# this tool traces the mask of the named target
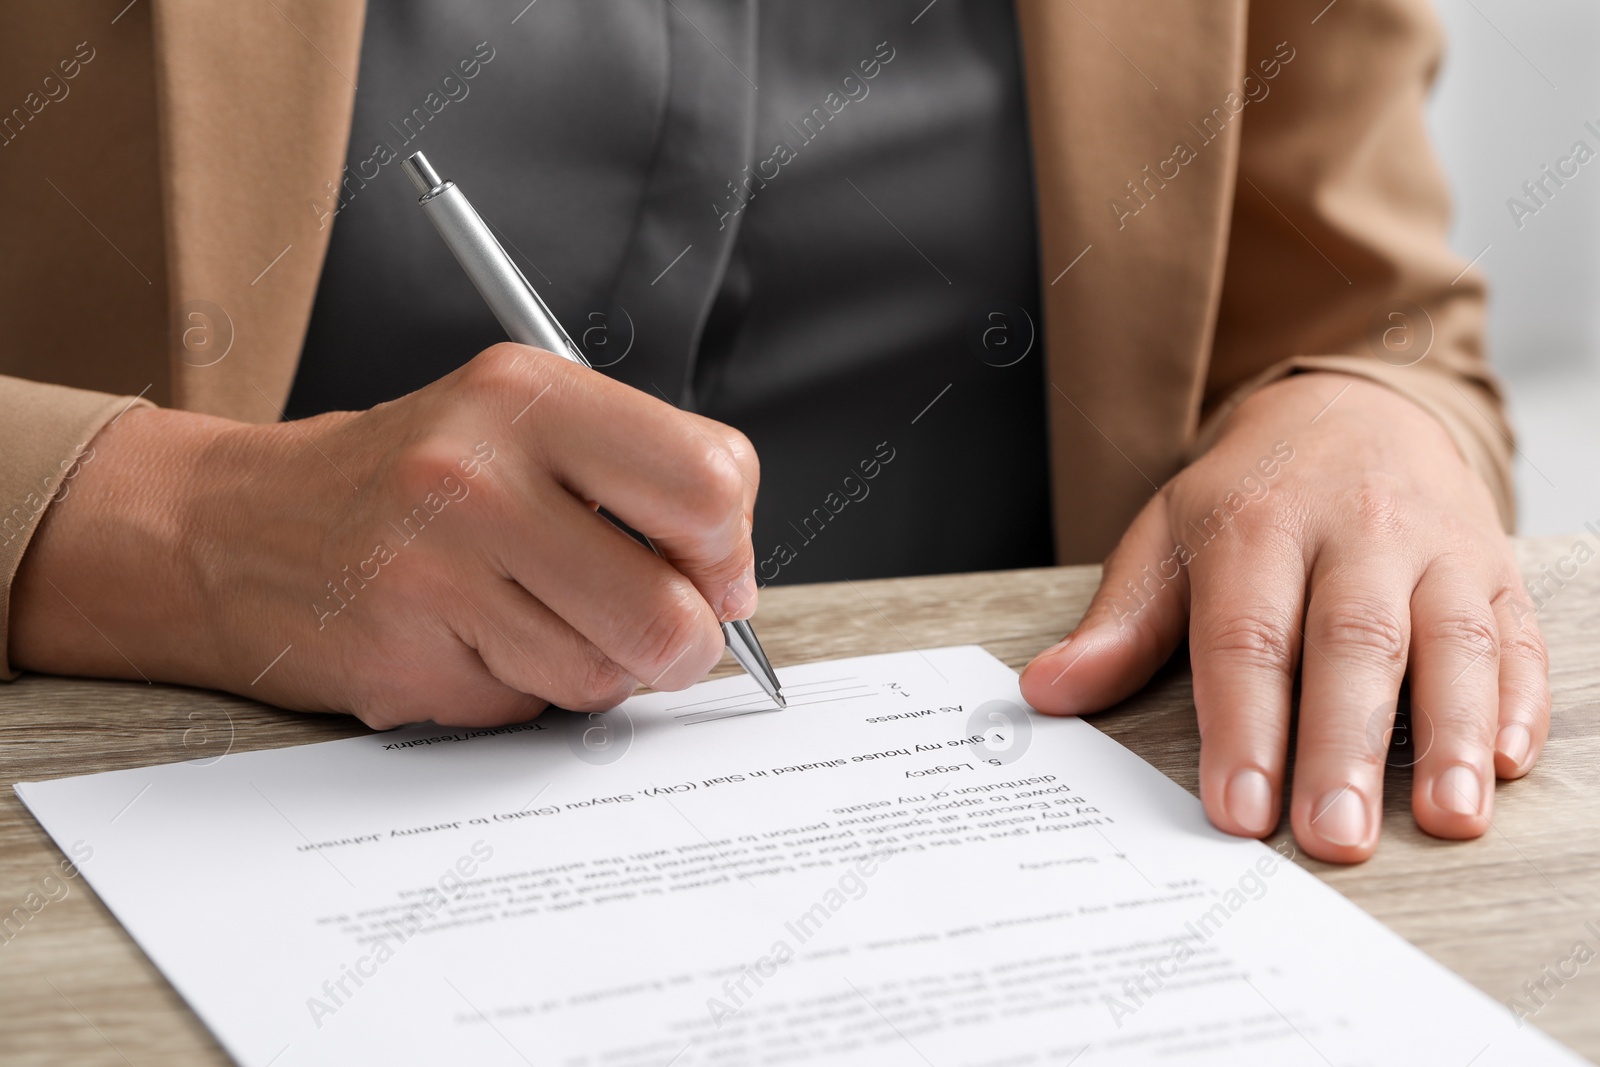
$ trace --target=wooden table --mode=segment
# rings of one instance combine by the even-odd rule
[[[1416,945],[1499,1001],[1524,996],[1523,983],[1545,981],[1552,993],[1534,1021],[1589,1058],[1600,1059],[1600,958],[1559,986],[1545,978],[1583,941],[1599,953],[1600,892],[1600,559],[1555,591],[1539,615],[1551,648],[1555,714],[1544,759],[1525,780],[1500,787],[1493,830],[1476,842],[1445,842],[1422,835],[1409,816],[1410,771],[1391,769],[1385,796],[1384,841],[1374,860],[1341,869],[1302,857],[1300,862]],[[0,688],[0,911],[2,919],[56,871],[61,855],[9,788],[11,783],[332,739],[364,731],[352,720],[287,713],[227,695],[157,686],[30,677]],[[204,1064],[228,1062],[219,1046],[79,877],[10,937],[0,929],[0,1061],[10,1064]],[[796,587],[764,591],[760,619],[764,645],[778,663],[976,642],[1018,669],[1080,615],[1097,581],[1098,568],[1069,568]],[[1197,738],[1187,666],[1177,661],[1141,695],[1091,721],[1192,791],[1197,790]],[[1525,575],[1570,555],[1573,537],[1519,543]],[[184,886],[171,886],[173,905],[183,907]]]

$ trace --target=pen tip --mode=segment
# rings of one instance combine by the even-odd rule
[[[787,704],[786,700],[781,693],[775,692],[773,695],[773,699],[780,709],[787,709]]]

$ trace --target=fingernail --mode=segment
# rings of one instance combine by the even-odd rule
[[[1435,782],[1433,789],[1433,800],[1440,808],[1459,815],[1476,816],[1481,811],[1482,793],[1478,772],[1465,764],[1457,764],[1446,769]]]
[[[1053,645],[1042,651],[1036,658],[1053,655],[1060,652],[1066,648],[1072,639],[1070,635],[1063,638]]]
[[[1512,723],[1501,729],[1497,735],[1496,750],[1516,766],[1520,768],[1531,749],[1532,740],[1530,731],[1522,724]]]
[[[1254,768],[1246,768],[1234,774],[1227,784],[1224,800],[1227,813],[1246,833],[1261,834],[1270,829],[1272,798],[1271,784],[1265,774]]]
[[[1323,797],[1317,806],[1312,823],[1319,836],[1328,843],[1343,847],[1353,847],[1363,844],[1369,836],[1368,817],[1365,804],[1360,794],[1349,786]]]

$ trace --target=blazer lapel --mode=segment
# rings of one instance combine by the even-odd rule
[[[155,66],[172,328],[169,341],[174,406],[260,421],[277,420],[292,381],[330,231],[332,198],[341,179],[352,111],[364,9],[363,0],[276,0],[244,4],[228,0],[152,0]]]
[[[1230,110],[1245,70],[1246,0],[1194,0],[1176,4],[1110,0],[1017,0],[1026,66],[1040,227],[1057,563],[1102,559],[1151,493],[1180,467],[1195,433],[1223,272],[1241,118]]]

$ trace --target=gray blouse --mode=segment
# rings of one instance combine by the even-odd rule
[[[1051,559],[1044,389],[1032,180],[1015,20],[1010,4],[993,0],[603,0],[540,0],[521,10],[482,0],[383,0],[369,4],[347,167],[342,177],[331,242],[288,414],[368,407],[426,385],[503,336],[418,209],[398,161],[419,149],[465,190],[597,368],[638,388],[742,429],[763,461],[754,540],[763,584],[1046,565]]]

